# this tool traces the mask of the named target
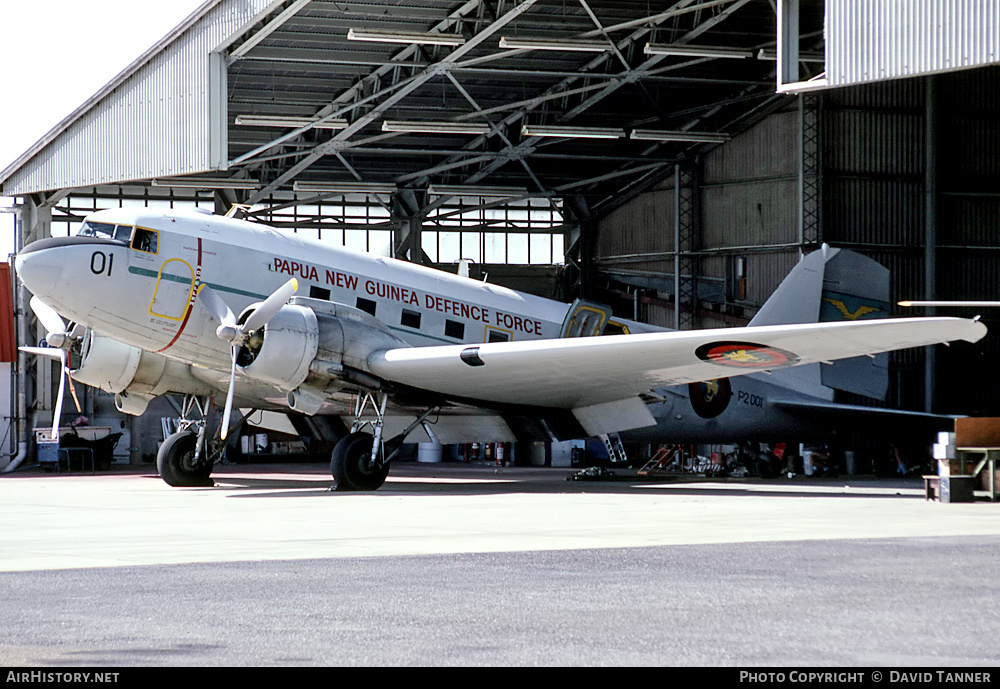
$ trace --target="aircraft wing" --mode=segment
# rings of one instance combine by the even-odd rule
[[[610,432],[598,419],[614,415],[632,416],[632,428],[653,423],[638,406],[636,396],[652,388],[751,373],[957,340],[976,342],[986,334],[985,326],[974,320],[942,317],[767,326],[550,340],[391,349],[373,354],[369,361],[371,371],[385,379],[467,400],[491,403],[571,409],[589,431]]]

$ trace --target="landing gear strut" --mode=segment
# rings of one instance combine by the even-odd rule
[[[383,451],[381,440],[384,417],[388,396],[383,393],[364,392],[355,399],[355,420],[350,433],[338,442],[331,455],[331,472],[336,481],[337,491],[354,490],[372,491],[382,486],[388,474],[389,464]],[[367,425],[372,427],[374,435],[370,435],[359,430]]]
[[[401,447],[405,438],[417,425],[426,424],[426,419],[436,408],[427,409],[401,433],[387,441],[382,440],[383,424],[388,395],[380,392],[366,392],[359,395],[355,402],[355,419],[350,433],[337,443],[331,455],[331,472],[336,481],[336,490],[374,491],[381,487],[385,481],[389,471],[390,462]],[[373,436],[360,430],[369,425],[373,430]]]
[[[185,397],[178,431],[170,435],[161,446],[157,454],[156,464],[160,477],[169,485],[176,487],[202,487],[215,485],[210,476],[214,465],[215,457],[210,451],[206,436],[208,399],[200,400],[191,394]],[[196,408],[202,418],[195,420],[190,418]]]

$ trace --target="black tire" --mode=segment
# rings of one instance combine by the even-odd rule
[[[389,470],[389,464],[373,465],[371,461],[371,455],[374,437],[365,433],[357,432],[342,438],[335,447],[331,456],[331,472],[336,481],[336,490],[374,491],[381,487],[385,481]]]
[[[781,474],[782,465],[781,461],[773,453],[767,452],[758,454],[758,476],[769,479],[775,478]]]
[[[159,475],[168,485],[176,487],[202,487],[215,485],[210,476],[213,466],[212,462],[207,461],[207,452],[204,452],[198,463],[193,462],[197,440],[196,434],[185,432],[179,432],[171,435],[163,443],[158,451],[156,463]]]

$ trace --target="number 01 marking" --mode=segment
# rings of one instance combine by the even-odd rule
[[[105,269],[107,276],[111,276],[113,266],[114,254],[106,254],[100,251],[96,251],[92,254],[90,266],[92,272],[97,275],[105,274]]]

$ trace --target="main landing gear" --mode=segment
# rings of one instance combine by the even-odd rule
[[[350,433],[337,443],[331,455],[331,472],[336,481],[335,489],[339,491],[373,491],[383,486],[389,471],[390,461],[400,449],[406,436],[418,425],[425,424],[426,419],[437,408],[431,408],[420,414],[414,422],[401,433],[386,442],[382,440],[384,417],[388,396],[384,393],[364,392],[355,399],[355,419]],[[371,426],[373,434],[361,432],[367,426]]]
[[[176,487],[205,487],[215,485],[210,477],[217,455],[221,454],[221,446],[216,452],[212,452],[206,434],[209,399],[200,400],[192,395],[186,395],[184,401],[178,431],[170,435],[162,444],[157,454],[156,464],[160,477],[169,485]],[[190,418],[196,408],[201,418],[196,420]]]

